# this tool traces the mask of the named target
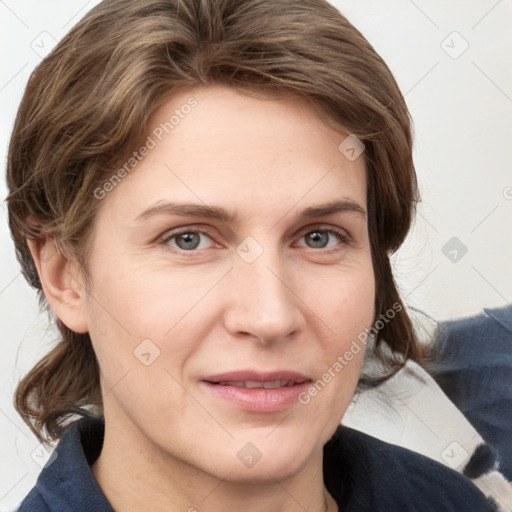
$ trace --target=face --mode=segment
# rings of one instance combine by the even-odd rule
[[[155,464],[183,464],[218,477],[242,481],[284,478],[303,471],[322,456],[322,447],[336,429],[355,390],[363,358],[363,350],[338,372],[331,369],[359,333],[372,324],[375,287],[366,217],[366,182],[363,156],[351,161],[337,148],[346,136],[323,123],[312,108],[294,101],[254,98],[219,85],[189,90],[176,94],[153,115],[146,150],[137,151],[140,159],[103,199],[95,221],[89,264],[93,285],[84,307],[89,331],[100,366],[107,425]],[[313,396],[307,393],[312,383],[323,379],[325,385]],[[322,377],[331,368],[330,380]]]

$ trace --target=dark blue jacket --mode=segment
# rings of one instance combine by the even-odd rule
[[[326,486],[342,512],[486,512],[496,510],[469,479],[435,461],[406,449],[389,444],[355,430],[340,425],[334,435],[324,448],[324,476]],[[84,418],[68,428],[57,447],[58,457],[42,471],[35,486],[22,503],[19,512],[112,512],[112,509],[93,476],[89,467],[100,454],[103,440],[104,424],[100,419]]]

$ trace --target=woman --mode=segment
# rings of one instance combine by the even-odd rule
[[[9,222],[23,273],[55,315],[63,340],[21,381],[16,394],[17,409],[39,438],[61,439],[55,454],[19,510],[272,511],[493,510],[482,494],[465,478],[431,460],[339,425],[359,381],[366,345],[386,363],[390,376],[408,360],[420,360],[420,349],[393,280],[389,258],[406,237],[418,198],[408,109],[388,68],[359,32],[326,1],[136,1],[114,0],[102,2],[85,16],[33,73],[20,108],[8,152]]]

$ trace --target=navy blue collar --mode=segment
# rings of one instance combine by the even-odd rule
[[[464,476],[428,458],[406,449],[394,446],[347,427],[339,426],[334,435],[324,447],[324,479],[327,488],[343,512],[415,511],[450,512],[462,510],[474,512],[490,512],[494,509],[479,490]],[[18,512],[114,512],[90,470],[90,465],[98,458],[103,444],[104,420],[86,417],[68,428],[57,447],[58,458],[43,470],[34,488],[24,500]]]
[[[20,510],[62,512],[66,511],[83,512],[114,512],[94,477],[89,466],[98,458],[103,444],[104,428],[104,422],[94,418],[85,417],[69,427],[65,432],[56,449],[57,457],[51,464],[43,469],[34,488],[24,501]],[[36,498],[34,502],[30,501],[32,497]],[[40,508],[44,504],[48,509]]]

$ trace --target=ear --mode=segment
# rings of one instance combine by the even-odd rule
[[[59,249],[53,238],[47,237],[42,239],[34,240],[27,239],[27,243],[36,266],[41,284],[46,298],[56,316],[70,329],[78,333],[88,333],[88,326],[86,312],[86,292],[76,259],[68,259]]]

